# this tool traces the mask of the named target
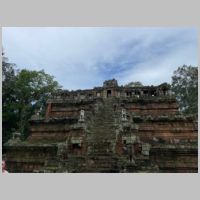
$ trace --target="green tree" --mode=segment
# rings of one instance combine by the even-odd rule
[[[17,74],[16,79],[16,93],[18,104],[17,106],[19,119],[18,126],[19,130],[22,134],[24,140],[28,135],[28,121],[35,111],[40,109],[41,113],[41,115],[44,115],[45,111],[45,104],[50,94],[56,90],[60,88],[58,82],[54,80],[54,77],[47,74],[42,70],[40,71],[32,71],[23,69]]]
[[[178,102],[179,103],[180,111],[182,111],[184,115],[185,114],[193,114],[197,116],[198,110],[198,68],[193,66],[192,66],[183,65],[183,66],[178,68],[174,73],[172,77],[172,90],[175,94]]]
[[[2,123],[3,130],[2,133],[2,140],[3,144],[11,138],[13,131],[19,131],[22,135],[22,139],[25,139],[28,135],[28,129],[29,125],[28,121],[33,114],[34,114],[36,110],[40,110],[41,115],[44,115],[45,111],[45,104],[50,94],[56,90],[61,88],[56,80],[55,82],[53,75],[46,74],[43,70],[39,71],[32,71],[23,69],[22,71],[16,69],[16,65],[9,62],[7,58],[6,58],[2,52],[2,118],[3,116]]]
[[[11,64],[5,56],[4,55],[4,51],[2,54],[2,125],[3,129],[2,134],[2,143],[5,143],[11,136],[13,129],[17,129],[17,124],[16,122],[18,121],[17,108],[16,110],[17,99],[15,91],[16,75],[16,65],[12,63]]]
[[[142,87],[143,85],[141,82],[137,81],[135,82],[131,82],[125,85],[125,87]]]

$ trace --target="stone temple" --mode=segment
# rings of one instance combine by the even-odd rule
[[[19,134],[14,134],[12,139],[6,144],[6,155],[7,167],[9,172],[74,172],[82,173],[99,172],[190,172],[198,172],[198,132],[197,123],[192,116],[182,116],[179,112],[176,100],[167,84],[162,84],[158,86],[127,87],[118,85],[117,81],[114,79],[103,82],[103,87],[95,87],[92,89],[72,91],[60,90],[53,94],[47,102],[46,117],[41,117],[39,113],[35,114],[30,120],[30,135],[26,141],[19,141]]]

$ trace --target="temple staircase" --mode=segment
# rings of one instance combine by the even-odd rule
[[[117,172],[117,158],[115,154],[115,150],[116,130],[116,114],[114,110],[114,107],[115,99],[111,98],[106,98],[108,99],[104,99],[101,105],[99,105],[99,108],[94,117],[90,127],[90,133],[88,136],[88,153],[87,172]]]

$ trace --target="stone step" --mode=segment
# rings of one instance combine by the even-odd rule
[[[91,151],[89,155],[93,154],[97,155],[101,157],[104,156],[108,157],[109,156],[113,156],[113,152],[111,148],[109,149],[102,149],[104,150],[100,149],[102,150],[97,149],[93,148],[95,149],[90,149],[95,151]]]
[[[95,121],[94,119],[93,123],[95,123],[95,127],[96,126],[104,124],[106,125],[109,124],[107,125],[111,124],[114,124],[115,122],[115,120],[111,120],[113,121],[109,120],[111,121],[105,120],[107,121],[100,119],[99,119]]]
[[[107,156],[103,155],[105,156],[100,155],[102,156],[98,155],[100,156],[95,155],[91,155],[89,156],[93,159],[94,163],[99,163],[107,165],[107,164],[111,163],[115,163],[118,161],[115,159],[111,156]]]
[[[99,166],[95,165],[93,166],[88,167],[89,170],[92,170],[93,169],[97,171],[98,172],[99,172],[103,170],[109,170],[113,169],[113,166],[111,165],[106,165],[108,166],[100,165],[102,166],[98,165]]]
[[[104,125],[106,126],[103,125],[99,126],[95,126],[97,127],[89,126],[90,130],[96,130],[94,131],[99,130],[103,130],[101,129],[108,130],[109,129],[115,131],[115,129],[119,126],[115,125],[112,125],[108,126]]]
[[[101,127],[115,127],[115,122],[105,122],[107,123],[102,122],[98,122],[98,125],[97,122],[94,128]]]
[[[90,166],[106,167],[109,167],[118,163],[117,162],[116,160],[109,160],[111,159],[107,160],[103,159],[101,160],[93,160],[94,163],[90,164]]]
[[[106,130],[110,129],[114,129],[117,127],[113,125],[108,126],[104,125],[106,126],[102,125],[100,126],[92,127],[91,130],[99,130],[103,129]]]
[[[105,134],[113,133],[114,134],[115,133],[115,129],[113,128],[93,128],[89,130],[93,131],[95,133],[107,133]]]
[[[86,169],[88,170],[83,171],[83,173],[116,173],[120,171],[117,169],[116,168],[115,172],[113,168],[105,169],[98,169],[94,168],[96,169],[90,168]]]
[[[91,145],[93,140],[94,142],[95,138],[97,140],[103,141],[104,140],[111,140],[116,138],[115,134],[110,134],[112,133],[108,134],[110,133],[102,133],[98,132],[100,133],[95,133],[89,136],[91,137],[89,140],[92,142],[90,143]]]
[[[100,113],[102,114],[99,113],[94,116],[96,118],[94,119],[99,118],[105,117],[103,118],[105,119],[114,119],[116,116],[114,114],[108,113]]]
[[[114,131],[115,130],[115,126],[109,126],[111,127],[107,126],[101,126],[97,127],[92,127],[91,130],[96,131],[100,130],[101,132],[101,130],[106,131]]]
[[[110,121],[106,120],[107,121],[100,119],[99,119],[95,121],[94,119],[93,123],[95,123],[95,126],[106,124],[105,125],[109,124],[107,125],[111,124],[115,124],[115,120]]]
[[[94,164],[98,164],[106,166],[111,164],[116,163],[116,160],[112,160],[112,159],[110,156],[109,159],[104,157],[100,158],[99,158],[92,160],[95,162],[92,164],[96,165]]]
[[[91,130],[93,135],[104,135],[104,136],[112,134],[113,135],[115,135],[115,131],[110,129],[106,129],[102,130],[98,129],[94,130],[96,129],[93,129]]]
[[[92,140],[88,141],[89,146],[92,146],[93,141],[92,143],[93,140],[99,141],[102,141],[106,139],[108,140],[112,140],[112,141],[116,139],[116,137],[111,135],[109,136],[108,134],[106,137],[102,135],[94,135],[96,136],[92,136],[94,137],[90,139]]]
[[[91,152],[103,153],[101,152],[108,154],[110,152],[112,152],[112,148],[103,148],[97,147],[95,148],[94,146],[92,149],[91,147]],[[93,150],[93,151],[92,152],[92,150]]]
[[[111,129],[92,129],[90,130],[94,133],[93,134],[101,133],[104,134],[105,132],[105,135],[110,134],[110,133],[115,134],[115,130]]]
[[[106,126],[104,127],[114,126],[115,124],[114,120],[113,122],[109,122],[99,121],[95,123],[95,127],[103,127]]]
[[[112,128],[105,129],[101,130],[103,129],[97,129],[99,128],[95,129],[90,129],[90,132],[94,132],[92,133],[97,134],[99,133],[105,135],[107,135],[111,133],[114,135],[115,135],[115,130],[111,129]]]
[[[115,124],[115,120],[110,121],[106,120],[102,119],[104,120],[100,119],[99,119],[95,121],[92,122],[95,123],[95,126],[101,125],[105,124],[103,125]]]
[[[109,119],[111,119],[116,116],[114,113],[104,112],[100,113],[98,113],[93,117],[97,118],[95,117],[102,117],[103,116]]]
[[[102,147],[96,146],[98,147],[92,147],[89,149],[97,151],[98,149],[98,152],[109,152],[113,149],[110,147],[104,147],[106,146]]]

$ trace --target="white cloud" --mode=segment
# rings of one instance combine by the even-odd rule
[[[129,70],[119,75],[119,79],[121,80],[121,84],[124,84],[128,82],[135,81],[140,81],[145,85],[158,85],[164,82],[172,83],[171,82],[171,78],[173,74],[174,71],[180,66],[185,65],[183,64],[196,66],[198,65],[197,60],[197,45],[195,48],[193,44],[191,44],[187,45],[187,46],[176,49],[175,50],[170,52],[166,55],[164,55],[160,57],[159,56],[155,57],[150,60],[140,64],[134,66]]]
[[[6,56],[20,68],[25,68],[38,70],[43,69],[48,73],[55,76],[57,81],[67,89],[76,89],[91,88],[95,86],[102,85],[104,78],[118,78],[120,83],[126,83],[130,81],[140,81],[146,84],[155,84],[166,81],[169,81],[174,69],[183,64],[192,64],[197,65],[197,31],[193,29],[188,28],[72,28],[60,28],[3,28],[3,46],[6,52]],[[133,63],[132,65],[126,63]]]

